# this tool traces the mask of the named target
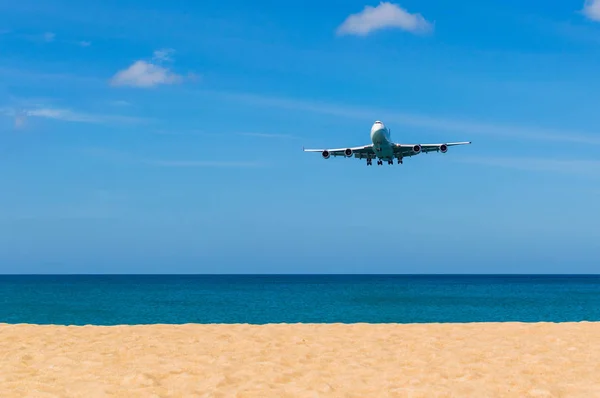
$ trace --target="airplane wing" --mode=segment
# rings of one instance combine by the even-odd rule
[[[320,152],[324,158],[328,158],[331,156],[338,157],[336,156],[352,157],[361,158],[374,157],[374,152],[372,143],[369,145],[361,146],[344,148],[328,149],[303,149],[303,151],[308,152]]]
[[[416,155],[422,152],[424,153],[433,152],[440,152],[445,153],[450,146],[464,145],[471,144],[471,140],[467,142],[455,142],[451,143],[429,144],[396,144],[394,147],[394,154],[401,154],[402,157],[408,157]]]

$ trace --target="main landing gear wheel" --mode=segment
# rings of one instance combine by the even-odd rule
[[[383,161],[382,160],[378,160],[377,163],[378,165],[382,165],[383,163]]]
[[[367,159],[367,166],[371,166],[372,164],[372,160],[371,159]]]
[[[403,160],[402,159],[398,159],[397,162],[397,164],[403,164]]]
[[[393,165],[393,160],[388,160],[388,164],[391,165]]]

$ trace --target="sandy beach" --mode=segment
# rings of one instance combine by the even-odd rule
[[[278,397],[600,397],[600,323],[535,323],[409,324],[313,324],[227,325],[55,326],[0,324],[0,396],[5,397]]]

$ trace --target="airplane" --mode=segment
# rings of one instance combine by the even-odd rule
[[[453,146],[471,144],[471,141],[465,142],[460,142],[433,144],[404,144],[396,143],[391,140],[391,130],[386,127],[381,121],[375,121],[371,128],[371,144],[356,147],[332,149],[302,149],[306,152],[321,152],[323,158],[328,159],[332,156],[343,156],[349,158],[353,156],[360,159],[365,159],[368,166],[372,165],[372,160],[377,158],[377,164],[382,165],[385,159],[391,166],[396,158],[398,164],[403,164],[403,157],[410,157],[421,153],[438,152],[446,153],[449,147]]]

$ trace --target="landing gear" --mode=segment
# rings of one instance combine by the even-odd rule
[[[373,158],[367,158],[366,161],[367,166],[371,166]],[[382,159],[378,159],[376,164],[380,166],[383,165],[383,161]],[[394,164],[394,160],[392,159],[388,159],[387,161],[388,165],[392,165]],[[398,164],[402,164],[403,162],[403,160],[402,159],[398,159]]]

